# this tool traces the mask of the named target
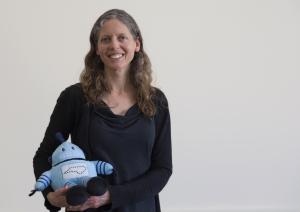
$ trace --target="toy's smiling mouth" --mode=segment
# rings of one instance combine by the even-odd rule
[[[53,167],[65,162],[73,160],[85,160],[83,161],[87,160],[83,158],[70,158],[72,159],[67,159],[59,162],[51,166]]]

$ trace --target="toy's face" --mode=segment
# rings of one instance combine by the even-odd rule
[[[66,160],[75,159],[85,159],[85,156],[82,150],[77,146],[69,142],[63,142],[62,144],[58,146],[52,155],[52,166],[53,166],[57,164]]]

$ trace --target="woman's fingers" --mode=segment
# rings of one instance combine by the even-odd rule
[[[67,186],[60,188],[55,191],[58,195],[63,195],[67,192],[68,188]]]
[[[90,208],[98,208],[100,204],[99,205],[100,200],[99,197],[93,196],[94,197],[90,197],[84,204],[76,206],[70,206],[66,207],[67,209],[67,211],[83,211]]]
[[[55,192],[49,192],[47,196],[47,198],[51,204],[57,207],[66,207],[67,205],[65,195],[66,191],[67,193],[68,187],[58,188]]]

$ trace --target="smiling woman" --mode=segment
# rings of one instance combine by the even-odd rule
[[[121,10],[111,10],[104,13],[95,23],[90,35],[90,43],[91,47],[85,59],[85,68],[82,73],[80,80],[85,94],[89,101],[98,105],[103,105],[103,101],[109,106],[114,108],[118,105],[123,105],[117,99],[125,101],[124,107],[118,111],[125,111],[136,102],[143,113],[149,117],[154,115],[156,109],[152,99],[156,90],[151,86],[152,76],[151,63],[143,47],[143,40],[142,35],[138,26],[134,19],[127,13]],[[124,92],[121,96],[119,90],[126,90],[130,92]],[[126,99],[129,100],[126,105]],[[107,95],[109,93],[112,95]]]
[[[91,47],[85,59],[85,67],[80,77],[80,83],[72,85],[64,90],[59,97],[53,112],[43,140],[34,157],[34,168],[36,177],[40,176],[44,171],[49,169],[48,159],[58,145],[55,139],[56,132],[62,132],[65,139],[71,135],[72,141],[84,151],[88,160],[97,160],[106,161],[114,166],[113,175],[103,177],[108,185],[108,190],[101,196],[90,196],[86,202],[80,205],[67,205],[65,194],[69,188],[62,188],[55,190],[48,188],[43,191],[46,207],[51,211],[56,211],[65,206],[67,211],[100,211],[107,210],[117,212],[160,212],[158,193],[163,189],[172,173],[171,133],[170,126],[170,117],[167,100],[163,92],[152,86],[151,67],[150,61],[143,48],[143,39],[138,26],[132,17],[123,10],[113,9],[101,15],[94,25],[90,37]]]

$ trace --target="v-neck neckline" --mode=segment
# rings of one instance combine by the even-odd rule
[[[137,103],[135,103],[127,109],[127,110],[124,115],[114,113],[110,107],[104,102],[106,101],[101,100],[101,101],[104,105],[105,107],[103,108],[106,108],[113,116],[117,117],[124,118],[129,115],[129,112],[134,109],[137,105]]]

